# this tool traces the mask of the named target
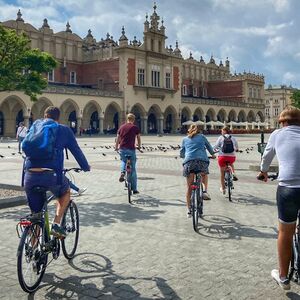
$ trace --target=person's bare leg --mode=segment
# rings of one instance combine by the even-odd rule
[[[207,191],[208,191],[208,174],[202,173],[201,174],[202,178],[202,182],[204,186],[204,190]]]
[[[61,222],[62,217],[70,201],[70,190],[68,190],[63,196],[58,199],[57,204],[56,214],[54,219],[54,223],[60,224]]]
[[[189,210],[190,206],[190,201],[192,189],[192,187],[191,187],[193,182],[194,176],[194,174],[189,174],[189,176],[187,178],[187,185],[186,200],[187,207]]]
[[[296,223],[292,224],[284,224],[279,222],[278,233],[278,238],[277,243],[278,251],[279,269],[279,273],[280,277],[287,277],[288,273],[289,266],[292,254],[292,245],[293,235],[295,231],[295,229]]]
[[[220,167],[220,171],[221,185],[222,189],[225,190],[224,175],[225,167]]]

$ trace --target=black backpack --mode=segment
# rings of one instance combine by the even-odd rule
[[[225,153],[232,153],[234,152],[234,148],[232,140],[230,134],[228,137],[224,136],[223,135],[224,139],[224,140],[222,148],[222,152]]]

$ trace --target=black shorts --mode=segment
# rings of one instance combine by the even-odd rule
[[[296,222],[297,220],[297,215],[298,211],[300,208],[300,188],[291,188],[283,186],[278,186],[277,190],[277,194],[276,196],[277,200],[278,214],[278,218],[281,223],[287,223],[287,224],[291,223],[291,224]]]

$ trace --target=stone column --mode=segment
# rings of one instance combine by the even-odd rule
[[[82,126],[82,117],[77,117],[77,126],[76,133],[79,137],[80,133],[80,129]]]
[[[148,132],[148,127],[147,129],[148,125],[148,118],[146,117],[141,117],[141,128],[142,126],[141,130],[142,134],[147,134]]]
[[[164,121],[163,117],[159,117],[158,120],[158,132],[159,134],[163,134],[163,124],[164,126],[163,121]]]
[[[25,128],[26,126],[28,130],[29,126],[29,116],[24,116],[24,122]]]
[[[104,131],[104,118],[102,115],[99,119],[99,134],[103,134],[104,133],[103,129]]]

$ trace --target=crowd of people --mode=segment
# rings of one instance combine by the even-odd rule
[[[279,170],[277,194],[277,200],[279,225],[278,244],[279,270],[272,270],[271,275],[283,289],[290,289],[290,284],[287,276],[292,248],[292,237],[295,231],[295,226],[300,203],[300,109],[293,107],[287,107],[281,113],[279,118],[282,128],[275,130],[270,137],[261,160],[261,173],[258,175],[267,181],[269,168],[272,160],[276,154],[279,164]],[[43,186],[56,195],[58,199],[57,211],[52,226],[51,233],[57,236],[67,236],[60,224],[63,213],[70,200],[70,183],[63,173],[64,149],[69,149],[84,172],[92,170],[85,156],[81,150],[72,131],[69,127],[59,124],[60,110],[53,106],[46,108],[44,122],[41,126],[41,133],[46,128],[53,128],[53,134],[56,138],[52,142],[53,154],[45,160],[42,156],[38,159],[26,154],[26,158],[24,166],[24,185],[30,209],[35,214],[43,208],[43,198],[32,188],[37,185]],[[180,156],[183,160],[183,175],[186,179],[187,187],[186,194],[187,216],[191,215],[190,207],[191,187],[195,172],[200,172],[204,188],[203,193],[204,200],[211,200],[208,191],[209,158],[217,158],[220,171],[220,192],[225,195],[224,176],[224,170],[227,164],[231,166],[233,173],[233,180],[238,180],[234,166],[238,144],[236,138],[232,136],[228,127],[224,127],[214,145],[211,145],[203,133],[199,125],[193,124],[188,129],[187,136],[183,138],[180,152]],[[141,137],[139,128],[135,124],[135,116],[131,112],[127,117],[127,121],[118,130],[115,145],[115,150],[119,151],[121,162],[120,182],[124,181],[127,155],[131,156],[132,178],[132,189],[134,194],[139,194],[138,188],[136,166],[136,150],[141,148]],[[20,123],[17,133],[19,145],[28,143],[30,139],[34,140],[34,134],[38,131],[34,123],[28,133],[24,124]],[[58,126],[51,126],[54,122]]]

